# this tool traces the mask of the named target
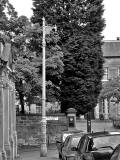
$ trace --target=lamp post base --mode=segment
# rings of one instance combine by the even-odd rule
[[[46,119],[44,116],[41,121],[41,138],[40,151],[40,157],[47,157],[47,151],[46,138]]]
[[[47,157],[47,148],[46,144],[41,144],[40,149],[40,157]]]
[[[11,160],[12,156],[11,158],[11,149],[9,141],[8,144],[5,144],[5,149],[7,157],[7,160]]]
[[[2,160],[7,160],[7,156],[5,150],[3,150],[2,153]]]

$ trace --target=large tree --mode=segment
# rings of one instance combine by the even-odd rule
[[[104,20],[102,17],[104,11],[102,2],[104,0],[43,0],[33,0],[33,15],[32,20],[35,24],[37,22],[42,24],[42,17],[44,16],[48,24],[57,25],[58,31],[60,38],[59,42],[64,52],[64,71],[62,75],[61,84],[61,108],[62,112],[66,112],[67,108],[73,107],[77,109],[78,113],[83,114],[90,110],[96,106],[98,97],[102,86],[101,81],[103,73],[103,56],[101,47],[102,43],[102,38],[101,33],[104,27]]]

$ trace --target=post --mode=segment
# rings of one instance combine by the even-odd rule
[[[4,87],[4,96],[3,94],[4,106],[5,110],[4,111],[4,115],[5,129],[4,135],[5,139],[4,142],[5,140],[5,144],[4,147],[5,145],[5,150],[7,155],[7,159],[10,160],[11,158],[11,150],[9,138],[9,109],[11,109],[9,106],[9,82],[7,78],[7,81]]]
[[[18,157],[17,150],[17,138],[16,125],[16,112],[15,99],[16,99],[15,95],[16,93],[14,92],[16,92],[15,88],[15,84],[13,82],[13,91],[12,95],[13,99],[12,105],[13,109],[13,118],[14,116],[13,125],[13,132],[14,146],[14,155],[16,159]]]
[[[47,156],[47,152],[46,139],[46,113],[45,109],[46,105],[46,76],[45,61],[45,49],[46,45],[45,38],[45,19],[43,16],[43,45],[42,43],[43,47],[43,59],[42,72],[43,76],[41,77],[43,78],[42,81],[42,88],[43,86],[42,91],[42,113],[41,128],[41,138],[40,151],[40,155],[41,157],[45,157]]]
[[[87,114],[87,132],[90,133],[91,133],[91,116],[89,111]]]
[[[11,154],[12,160],[16,159],[15,158],[14,147],[14,141],[13,132],[14,134],[13,127],[14,121],[13,117],[14,119],[13,115],[14,117],[13,110],[13,96],[12,98],[13,90],[13,86],[11,80],[9,82],[9,108],[10,106],[9,115],[9,127],[10,127],[9,131],[9,135],[11,150]]]
[[[5,131],[5,127],[4,114],[4,109],[5,111],[4,104],[4,90],[3,92],[4,88],[4,83],[3,78],[4,77],[0,76],[0,160],[6,160],[7,158],[7,157],[4,145],[5,143],[5,139],[4,135]]]

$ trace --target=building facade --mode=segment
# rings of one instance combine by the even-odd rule
[[[104,75],[102,81],[103,83],[107,83],[106,82],[119,76],[120,76],[120,40],[113,40],[115,41],[111,40],[113,41],[104,41],[104,43],[102,47],[104,59],[104,66],[103,64],[104,70]],[[106,99],[102,99],[97,105],[95,108],[94,113],[96,119],[102,118],[107,119],[109,119],[109,115],[110,115],[112,111],[113,112],[112,106],[114,105],[111,106],[109,101]],[[113,107],[114,109],[118,107]]]

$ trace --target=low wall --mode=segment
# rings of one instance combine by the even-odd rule
[[[27,115],[17,115],[16,120],[16,127],[18,139],[18,146],[39,146],[40,144],[40,138],[41,134],[40,129],[40,124],[42,116],[37,114]],[[55,143],[55,140],[56,136],[60,136],[58,135],[63,131],[68,130],[67,122],[66,117],[64,114],[49,114],[51,115],[47,115],[47,124],[46,128],[47,136],[47,144]]]

